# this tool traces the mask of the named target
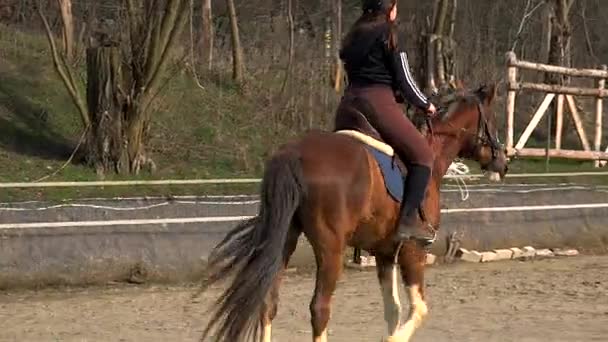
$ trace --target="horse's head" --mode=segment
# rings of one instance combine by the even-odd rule
[[[459,157],[475,160],[480,164],[482,170],[493,173],[498,173],[502,180],[508,171],[508,159],[505,149],[498,139],[498,132],[493,104],[496,94],[496,85],[490,86],[482,86],[471,94],[458,96],[448,107],[448,114],[442,118],[442,124],[447,125],[450,130],[455,130],[461,147],[458,153]]]

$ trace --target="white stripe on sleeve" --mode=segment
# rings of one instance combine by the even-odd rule
[[[413,80],[412,76],[409,70],[409,66],[405,52],[401,52],[400,55],[401,62],[403,70],[406,76],[406,80],[417,96],[421,101],[425,103],[428,101],[427,99],[418,88]]]

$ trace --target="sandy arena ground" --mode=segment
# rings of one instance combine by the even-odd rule
[[[488,264],[463,264],[433,267],[428,273],[430,314],[427,321],[415,336],[414,341],[553,341],[608,341],[608,257],[585,256],[566,259],[554,259],[520,262],[504,262]],[[209,292],[197,303],[191,303],[189,299],[194,288],[183,287],[135,286],[120,285],[101,288],[0,293],[0,341],[197,341],[209,299],[217,296],[218,291]],[[385,331],[380,294],[374,272],[348,270],[339,285],[330,326],[329,342],[348,341],[378,341]],[[313,280],[308,271],[289,275],[281,291],[282,301],[274,327],[274,342],[311,341],[308,306],[313,288]]]

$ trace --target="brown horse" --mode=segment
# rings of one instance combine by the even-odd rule
[[[278,293],[282,276],[301,234],[305,235],[313,248],[317,266],[315,291],[310,305],[313,342],[327,342],[327,328],[330,315],[331,299],[342,270],[345,247],[349,246],[366,250],[376,257],[377,273],[384,303],[385,320],[388,325],[388,341],[408,341],[427,313],[424,297],[424,274],[426,250],[414,242],[407,241],[398,245],[391,239],[398,218],[399,204],[388,195],[377,163],[362,142],[344,134],[313,131],[283,146],[268,160],[261,187],[261,203],[258,216],[235,227],[215,248],[209,257],[207,274],[202,289],[234,274],[230,285],[217,301],[217,307],[203,334],[202,341],[216,328],[213,340],[235,342],[255,339],[271,342],[271,323],[277,312]],[[434,174],[423,205],[426,218],[432,226],[438,227],[440,214],[439,190],[442,179],[453,159],[459,156],[478,161],[483,169],[500,173],[502,178],[507,171],[507,159],[504,150],[498,145],[495,115],[491,107],[496,92],[493,87],[483,87],[469,94],[460,95],[449,104],[450,111],[433,120],[432,146],[435,153]],[[401,308],[398,292],[397,270],[393,260],[398,262],[410,298],[410,313],[405,323],[401,326]]]

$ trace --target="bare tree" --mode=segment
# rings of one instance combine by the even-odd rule
[[[57,0],[58,4],[60,8],[62,23],[62,38],[64,53],[68,61],[73,61],[74,57],[74,34],[75,36],[74,20],[72,10],[72,0]]]
[[[88,130],[86,158],[95,167],[99,174],[104,174],[110,171],[138,173],[144,167],[154,170],[155,165],[145,148],[149,135],[151,116],[151,104],[160,91],[162,77],[171,59],[170,55],[187,21],[188,0],[124,0],[127,16],[128,38],[121,50],[120,34],[107,25],[96,32],[87,53],[87,90],[86,103],[80,94],[69,65],[59,56],[49,24],[39,5],[38,12],[44,24],[51,49],[55,68],[80,112],[83,123]],[[124,68],[123,60],[127,61],[128,68]],[[121,52],[127,51],[124,57]]]
[[[242,83],[244,76],[244,70],[245,70],[243,49],[240,40],[240,36],[239,32],[238,21],[234,0],[226,0],[229,12],[229,16],[231,28],[232,47],[233,53],[233,79],[238,83]]]
[[[205,57],[205,64],[207,64],[208,68],[211,69],[213,64],[213,57],[214,35],[212,18],[212,4],[211,0],[203,0],[202,11],[202,44],[203,54]]]
[[[457,4],[457,0],[435,0],[433,8],[433,15],[431,20],[427,24],[426,33],[420,42],[420,52],[419,61],[421,71],[425,76],[422,82],[426,92],[430,93],[434,93],[441,89],[445,89],[454,86],[455,78],[455,44],[454,35],[456,22]]]
[[[289,52],[288,59],[284,81],[282,87],[281,92],[285,91],[287,86],[290,81],[293,70],[293,66],[295,55],[295,27],[293,11],[293,0],[287,0],[287,17],[289,32]]]
[[[51,51],[54,69],[60,77],[80,115],[83,126],[88,127],[90,122],[85,102],[82,97],[78,86],[75,80],[73,71],[72,71],[69,63],[67,63],[66,58],[57,48],[51,28],[49,23],[42,11],[42,5],[39,1],[37,8],[39,16],[43,23]]]
[[[334,63],[334,72],[333,79],[334,83],[333,87],[336,92],[340,93],[343,82],[343,69],[341,60],[339,54],[340,47],[340,43],[342,38],[342,0],[332,0],[333,18],[333,22],[334,26],[333,30],[335,37],[333,40],[334,44],[333,53]]]
[[[549,28],[550,32],[547,36],[549,38],[548,64],[571,67],[571,40],[572,30],[570,20],[570,12],[575,0],[547,0],[548,12]],[[563,84],[568,83],[568,78],[554,74],[547,74],[546,79],[547,83],[554,84]]]

